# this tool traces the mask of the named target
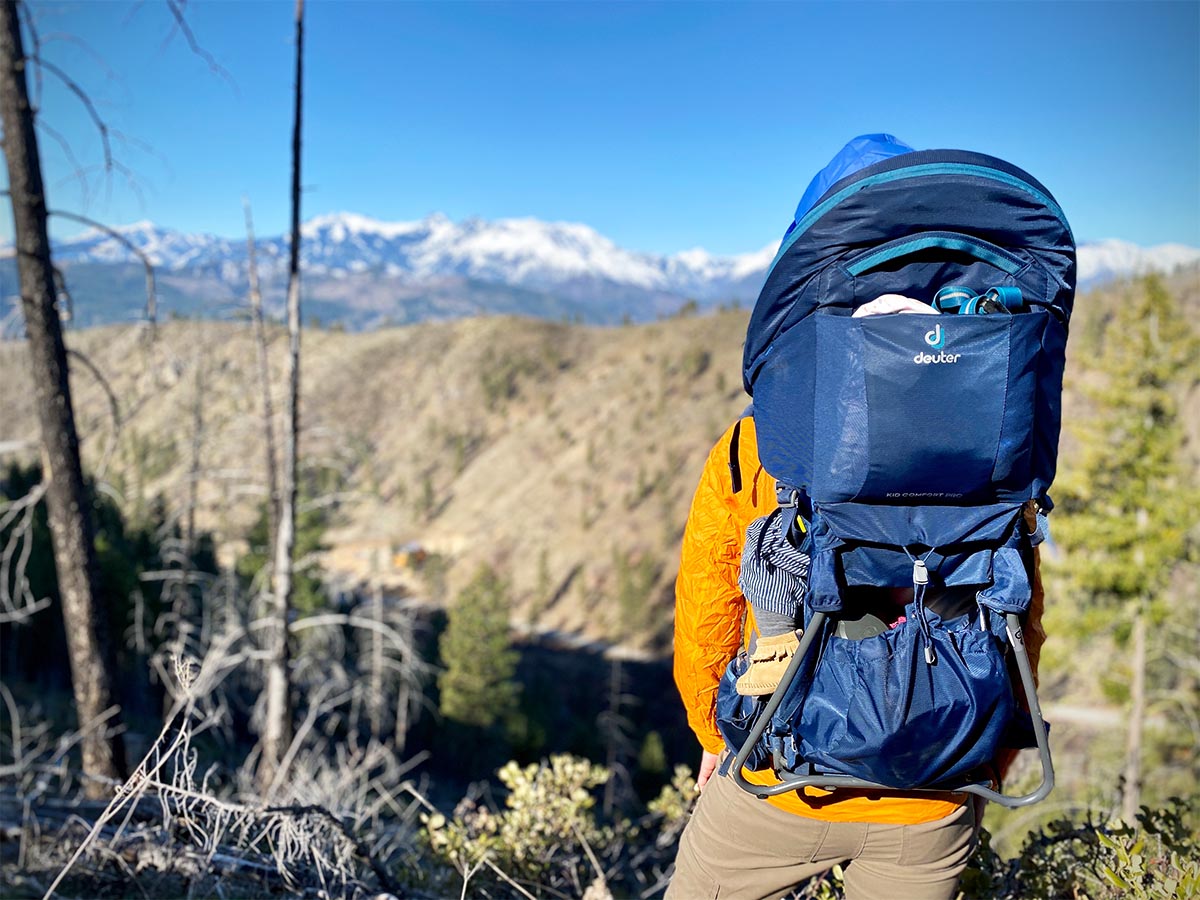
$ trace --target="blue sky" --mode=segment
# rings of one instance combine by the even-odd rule
[[[853,134],[889,130],[917,147],[958,147],[992,153],[1028,170],[1055,193],[1081,241],[1114,237],[1148,245],[1174,241],[1200,246],[1200,3],[1129,3],[382,3],[308,0],[303,218],[344,209],[388,220],[409,220],[440,210],[453,218],[526,216],[584,222],[628,248],[671,253],[699,245],[717,254],[752,251],[779,237],[811,175]],[[292,2],[190,0],[186,15],[197,40],[229,74],[217,74],[189,48],[161,2],[36,2],[32,3],[45,57],[67,72],[92,96],[98,113],[116,133],[115,157],[134,174],[101,178],[102,153],[85,107],[47,73],[41,115],[91,177],[86,199],[69,159],[48,131],[42,135],[50,204],[118,224],[146,218],[176,229],[241,236],[243,194],[252,200],[259,234],[278,234],[287,228],[292,52]],[[11,235],[11,219],[4,213],[0,236]]]

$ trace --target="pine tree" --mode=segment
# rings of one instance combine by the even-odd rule
[[[509,644],[509,622],[510,602],[508,585],[492,568],[485,566],[480,568],[449,611],[447,626],[439,641],[440,656],[444,670],[438,678],[441,712],[448,719],[468,725],[486,728],[511,718],[517,709],[519,685],[514,678],[518,656]]]
[[[1132,823],[1140,800],[1142,724],[1145,716],[1146,620],[1162,611],[1172,576],[1187,553],[1189,536],[1197,524],[1200,496],[1182,460],[1184,437],[1177,398],[1200,377],[1197,360],[1200,343],[1196,331],[1157,277],[1137,281],[1106,328],[1087,395],[1093,415],[1075,430],[1082,446],[1072,472],[1059,483],[1055,534],[1066,553],[1061,569],[1088,604],[1102,605],[1131,621],[1131,704],[1123,802],[1123,818]]]

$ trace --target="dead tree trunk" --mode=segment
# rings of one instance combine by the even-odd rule
[[[1122,818],[1128,825],[1136,824],[1136,815],[1140,806],[1142,771],[1141,763],[1143,730],[1146,711],[1146,696],[1145,683],[1147,650],[1146,645],[1146,612],[1144,600],[1139,600],[1134,613],[1133,633],[1131,698],[1130,719],[1128,728],[1122,799]]]
[[[84,772],[102,778],[118,778],[124,773],[124,751],[114,707],[113,672],[115,668],[107,614],[101,603],[89,500],[83,478],[69,382],[67,357],[56,303],[55,280],[46,225],[47,210],[33,113],[27,91],[25,57],[16,2],[3,0],[0,4],[0,116],[3,122],[3,148],[8,171],[20,287],[42,442],[42,459],[49,485],[46,498],[79,726],[87,731],[81,744]],[[87,788],[94,797],[107,793],[107,787],[94,781]]]
[[[405,750],[411,715],[418,676],[416,672],[418,661],[415,656],[415,639],[413,616],[408,610],[402,610],[400,615],[394,618],[393,628],[401,634],[403,639],[404,655],[400,661],[402,668],[398,674],[394,734],[395,754],[402,755]]]
[[[384,700],[384,660],[383,641],[384,619],[384,593],[377,580],[373,590],[373,619],[377,626],[371,634],[372,645],[370,669],[370,695],[368,705],[371,735],[377,742],[382,742],[383,736]]]
[[[178,553],[178,580],[173,589],[174,594],[173,611],[175,617],[174,654],[182,658],[199,650],[194,641],[194,616],[192,563],[196,550],[196,518],[204,436],[204,409],[206,353],[201,333],[195,351],[192,408],[192,433],[187,482],[182,544]]]
[[[294,101],[294,125],[292,141],[291,239],[287,296],[289,341],[288,390],[284,411],[283,452],[280,491],[280,507],[274,557],[272,626],[266,689],[266,719],[263,737],[261,783],[268,787],[276,781],[278,767],[292,740],[293,732],[290,695],[288,623],[293,585],[293,552],[295,542],[299,421],[300,357],[300,185],[303,41],[303,0],[295,0],[296,58]]]
[[[274,548],[276,539],[280,497],[276,470],[276,455],[274,433],[274,414],[271,393],[271,382],[263,313],[263,305],[257,266],[254,230],[250,204],[248,198],[244,203],[247,239],[249,294],[256,347],[256,353],[263,399],[263,420],[265,447],[265,470],[268,491],[267,514],[267,546]]]

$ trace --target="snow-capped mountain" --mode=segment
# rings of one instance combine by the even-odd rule
[[[531,218],[488,221],[472,218],[456,223],[438,213],[416,222],[387,223],[349,212],[315,217],[302,225],[301,261],[306,274],[340,278],[366,273],[419,281],[450,276],[541,290],[557,288],[584,279],[652,291],[697,295],[704,300],[720,295],[729,285],[763,273],[777,247],[739,256],[715,258],[699,248],[669,257],[626,250],[584,224],[550,223]],[[246,243],[210,236],[181,234],[141,222],[115,229],[161,270],[210,274],[239,283],[245,279]],[[56,244],[56,258],[64,264],[138,262],[131,250],[104,232],[93,230]],[[286,265],[287,238],[278,237],[259,240],[255,247],[262,275],[272,278]]]
[[[1078,250],[1078,285],[1083,288],[1129,276],[1157,272],[1168,273],[1184,267],[1197,265],[1200,261],[1200,249],[1174,243],[1145,248],[1123,241],[1111,239],[1084,244]]]
[[[606,323],[650,319],[675,311],[691,299],[704,306],[733,301],[752,304],[778,245],[736,256],[714,256],[699,248],[671,255],[630,251],[583,224],[545,222],[534,218],[454,221],[439,213],[414,222],[385,222],[349,212],[314,217],[302,226],[301,258],[305,276],[306,308],[315,315],[354,327],[492,312],[505,312]],[[143,301],[140,261],[124,242],[136,247],[157,269],[164,309],[188,314],[223,315],[239,309],[246,291],[248,250],[244,240],[183,233],[142,222],[116,228],[122,241],[95,229],[55,244],[56,260],[67,273],[73,296],[88,301],[74,304],[87,324],[132,316]],[[1081,288],[1145,271],[1167,271],[1200,263],[1200,249],[1176,244],[1148,248],[1110,239],[1079,247],[1079,281]],[[289,243],[283,236],[258,239],[255,251],[268,305],[281,304]]]

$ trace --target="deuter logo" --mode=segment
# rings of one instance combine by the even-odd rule
[[[913,361],[917,364],[929,364],[956,363],[960,358],[961,354],[947,354],[942,349],[945,344],[946,336],[940,323],[925,334],[924,340],[932,349],[942,351],[935,355],[925,352],[920,352],[915,355]]]
[[[944,352],[940,352],[936,355],[925,353],[919,353],[914,356],[914,363],[924,364],[957,363],[962,354],[948,354]]]

